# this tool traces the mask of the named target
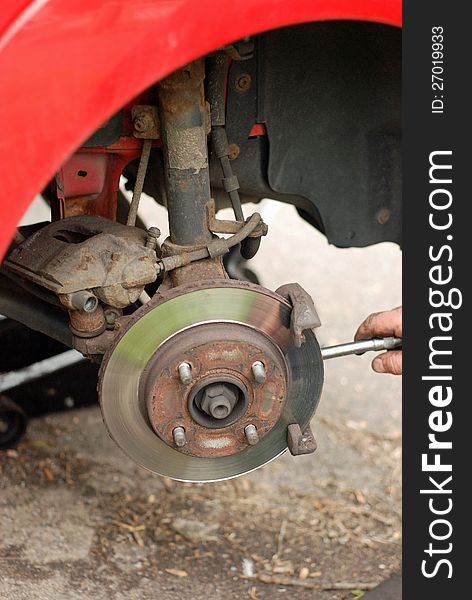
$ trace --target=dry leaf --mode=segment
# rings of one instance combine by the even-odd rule
[[[248,592],[249,598],[252,600],[259,600],[258,596],[257,595],[257,591],[255,586],[252,586]]]
[[[310,572],[308,568],[306,567],[304,567],[300,569],[298,577],[299,577],[299,579],[303,580],[308,578]]]
[[[135,541],[139,547],[143,548],[144,546],[144,542],[141,536],[138,531],[133,531],[132,534]]]
[[[166,568],[165,571],[170,574],[179,577],[186,577],[189,575],[188,574],[185,570],[169,568]]]
[[[53,474],[48,467],[43,467],[42,470],[43,474],[49,483],[54,481],[54,476]]]
[[[294,574],[294,568],[292,562],[289,560],[277,560],[273,566],[272,568],[272,572],[276,574],[287,574],[291,575]]]
[[[142,525],[133,525],[115,520],[111,521],[119,527],[131,532],[132,533],[142,531],[146,530],[145,529],[145,525],[141,524]]]
[[[357,502],[357,503],[362,505],[366,503],[366,500],[364,495],[362,491],[360,490],[353,490],[353,493]]]

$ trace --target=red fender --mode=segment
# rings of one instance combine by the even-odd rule
[[[1,184],[0,259],[4,253],[19,220],[33,198],[44,187],[67,157],[103,122],[124,104],[153,83],[185,63],[231,41],[266,30],[303,22],[342,19],[371,21],[401,26],[401,0],[98,0],[3,0],[0,15],[0,121],[1,125],[0,146]]]

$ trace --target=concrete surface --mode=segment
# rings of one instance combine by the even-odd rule
[[[220,484],[194,485],[176,483],[153,476],[131,463],[107,436],[97,407],[42,418],[32,422],[27,436],[16,451],[0,453],[0,598],[8,600],[194,599],[247,598],[252,600],[280,598],[353,599],[398,570],[400,560],[401,456],[401,379],[373,373],[370,368],[371,356],[338,358],[326,363],[325,385],[320,406],[312,425],[319,446],[315,455],[296,458],[286,455],[249,476]],[[271,230],[252,266],[266,286],[273,289],[286,282],[297,281],[313,295],[323,323],[319,336],[322,346],[350,340],[360,321],[370,312],[393,307],[401,303],[401,252],[389,243],[365,249],[341,250],[328,246],[324,238],[299,218],[293,207],[269,203],[263,209]],[[163,227],[163,211],[146,200],[142,206],[147,223]]]

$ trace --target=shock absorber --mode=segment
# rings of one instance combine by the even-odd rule
[[[207,136],[209,129],[209,119],[204,94],[204,84],[205,68],[203,59],[198,59],[173,73],[161,82],[158,89],[160,117],[170,234],[170,239],[165,242],[162,248],[164,255],[184,254],[204,247],[212,240],[213,236],[209,228],[207,206],[211,199],[208,159]],[[173,285],[196,280],[227,277],[220,256],[181,267],[170,274]]]

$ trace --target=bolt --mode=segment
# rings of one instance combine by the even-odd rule
[[[238,76],[235,81],[235,87],[236,91],[243,92],[247,91],[250,87],[251,83],[251,77],[248,73],[243,73]]]
[[[257,428],[252,424],[248,424],[245,428],[244,430],[247,441],[249,445],[253,445],[257,444],[259,440],[259,436],[257,430]]]
[[[155,250],[157,246],[157,241],[161,234],[160,230],[156,227],[150,227],[147,231],[146,247],[150,249]]]
[[[251,369],[255,380],[258,384],[263,384],[266,380],[266,373],[264,365],[261,361],[255,361],[252,365]]]
[[[104,310],[104,314],[107,325],[107,327],[112,328],[114,328],[116,319],[122,316],[122,310],[118,308],[110,306],[107,306]]]
[[[149,125],[149,121],[146,114],[140,114],[135,117],[135,118],[133,122],[133,126],[136,132],[142,133],[147,130],[147,129]]]
[[[88,313],[94,312],[98,305],[98,300],[95,295],[90,292],[84,290],[82,291],[78,291],[70,294],[70,302],[73,307],[78,310],[82,310]]]
[[[207,386],[204,390],[200,404],[200,410],[217,419],[223,419],[228,417],[231,413],[238,399],[237,394],[229,385],[222,383],[216,383]]]
[[[186,445],[187,441],[184,428],[180,426],[174,428],[172,433],[175,445],[178,447],[182,447]]]
[[[192,380],[191,366],[188,362],[184,362],[180,364],[179,363],[178,369],[179,377],[182,384],[186,385],[190,384]]]

